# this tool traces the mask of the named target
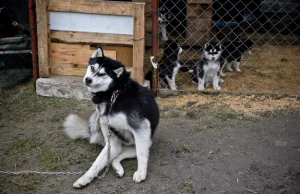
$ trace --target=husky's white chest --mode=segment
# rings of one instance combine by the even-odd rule
[[[219,75],[218,74],[220,68],[220,64],[218,62],[214,61],[209,61],[205,66],[204,64],[203,70],[204,68],[205,78],[206,82],[211,82],[214,77]]]

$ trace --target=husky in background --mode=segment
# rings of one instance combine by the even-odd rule
[[[227,43],[223,43],[224,49],[221,56],[221,69],[220,74],[221,76],[225,76],[226,75],[222,72],[225,70],[229,71],[230,72],[236,71],[239,72],[241,71],[240,66],[240,62],[243,57],[243,56],[247,51],[250,53],[254,43],[251,39],[243,39],[245,40],[240,40]]]
[[[198,90],[202,91],[203,90],[204,90],[206,84],[208,84],[212,83],[213,87],[216,91],[221,89],[219,85],[220,80],[219,75],[220,77],[220,66],[221,60],[220,62],[221,54],[223,49],[221,44],[219,43],[206,43],[203,50],[203,53],[199,61],[196,62],[196,67],[193,71],[191,81],[194,83],[198,84]]]
[[[84,138],[89,138],[90,143],[95,143],[104,146],[100,154],[87,172],[72,185],[77,188],[85,186],[91,182],[105,166],[109,165],[108,154],[109,153],[112,166],[119,177],[123,176],[124,170],[120,162],[127,158],[133,158],[137,157],[138,165],[137,170],[133,176],[133,182],[140,182],[146,179],[149,153],[153,135],[159,122],[159,110],[152,91],[140,85],[135,81],[130,78],[130,74],[121,62],[105,57],[102,49],[98,48],[89,60],[89,65],[85,76],[83,80],[84,84],[88,87],[92,94],[92,101],[96,106],[96,110],[89,119],[89,127],[87,122],[72,114],[67,117],[64,123],[64,131],[71,139]],[[111,130],[111,137],[107,136]]]
[[[165,7],[163,7],[159,9],[158,19],[159,27],[159,34],[164,41],[167,41],[168,39],[167,34],[168,36],[167,30],[167,26],[169,21],[171,17],[171,14],[167,14],[165,10]]]
[[[159,76],[163,84],[167,85],[168,88],[172,90],[177,90],[176,81],[176,76],[181,66],[179,62],[179,55],[182,51],[182,49],[178,43],[177,41],[173,40],[169,39],[171,40],[166,41],[164,47],[164,51],[162,59],[160,60],[158,64],[158,68]],[[152,86],[153,67],[151,68],[145,76],[145,79],[150,81],[150,84],[152,88]]]

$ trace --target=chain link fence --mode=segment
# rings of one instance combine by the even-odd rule
[[[232,71],[224,70],[225,76],[221,78],[225,81],[220,84],[221,90],[226,91],[255,92],[263,93],[300,94],[300,46],[300,1],[296,0],[254,0],[252,1],[242,0],[160,0],[158,12],[159,14],[159,25],[158,60],[163,61],[166,55],[167,40],[176,40],[183,50],[179,55],[179,59],[180,67],[175,78],[175,89],[167,85],[168,81],[164,81],[160,75],[158,89],[174,89],[186,91],[188,90],[197,91],[197,85],[191,82],[192,71],[196,68],[196,63],[202,55],[204,45],[209,42],[220,42],[223,46],[223,50],[229,49],[229,53],[239,53],[241,57],[240,66],[241,71]],[[246,40],[253,42],[253,46],[248,49],[241,49],[241,45],[244,45]],[[177,72],[176,65],[164,65],[171,72]],[[166,75],[163,68],[158,68],[159,74]],[[213,90],[212,86],[207,86],[205,90]],[[168,58],[176,63],[177,58]],[[169,76],[171,82],[173,74],[171,73]],[[176,49],[171,48],[176,54]],[[227,47],[231,44],[231,48]],[[146,55],[146,60],[149,60]]]

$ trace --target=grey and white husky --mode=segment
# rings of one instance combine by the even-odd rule
[[[167,41],[168,39],[167,27],[169,20],[171,16],[170,14],[166,14],[164,11],[164,9],[161,9],[161,11],[158,16],[159,30],[159,34],[164,41]]]
[[[99,144],[105,146],[95,161],[86,173],[73,184],[74,187],[79,188],[88,185],[98,174],[98,173],[108,165],[109,143],[110,145],[110,159],[112,166],[119,177],[123,176],[124,170],[120,162],[127,158],[133,158],[137,157],[138,165],[137,170],[133,176],[133,182],[140,182],[146,179],[149,153],[149,149],[152,143],[152,137],[156,129],[159,122],[159,110],[152,91],[142,86],[130,78],[130,74],[121,62],[105,57],[102,49],[98,48],[94,53],[90,59],[86,74],[83,80],[84,84],[88,87],[92,94],[92,102],[96,105],[96,109],[89,120],[89,127],[87,121],[82,120],[77,116],[73,114],[68,116],[64,123],[64,131],[71,139],[84,138],[89,138],[89,142]],[[112,136],[108,139],[109,128]]]
[[[222,51],[222,45],[219,43],[206,43],[203,50],[203,53],[199,61],[196,62],[196,67],[193,71],[192,78],[191,77],[192,82],[198,84],[198,90],[204,90],[206,84],[208,84],[212,83],[213,87],[216,91],[221,89],[219,85],[220,79],[220,59]]]

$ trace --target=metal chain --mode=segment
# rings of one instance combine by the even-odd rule
[[[106,175],[110,167],[111,161],[111,152],[110,154],[111,149],[110,149],[111,147],[110,142],[111,134],[110,123],[108,119],[108,134],[107,139],[108,153],[107,160],[108,158],[108,163],[105,170],[101,176],[97,176],[97,177],[99,180],[104,178]],[[116,100],[119,95],[119,93],[117,92],[115,92],[112,94],[110,106],[109,108],[108,115],[110,114],[112,107]]]
[[[54,172],[44,171],[0,171],[0,174],[13,175],[20,175],[33,174],[50,175],[77,175],[86,173],[84,171],[74,172],[68,172],[58,171]]]
[[[74,175],[78,175],[86,173],[84,172],[86,171],[72,172],[54,171],[55,172],[45,171],[1,171],[0,169],[0,174],[11,175],[24,175],[31,174],[50,175],[68,175],[66,176]],[[105,177],[109,169],[111,163],[110,159],[111,159],[110,149],[111,147],[110,143],[111,133],[109,119],[108,122],[108,134],[107,138],[108,150],[108,165],[107,165],[105,170],[101,176],[97,176],[98,179],[101,179]],[[110,114],[112,107],[116,100],[119,95],[119,93],[118,92],[114,92],[111,98],[111,102],[110,107],[108,112],[108,116]]]

